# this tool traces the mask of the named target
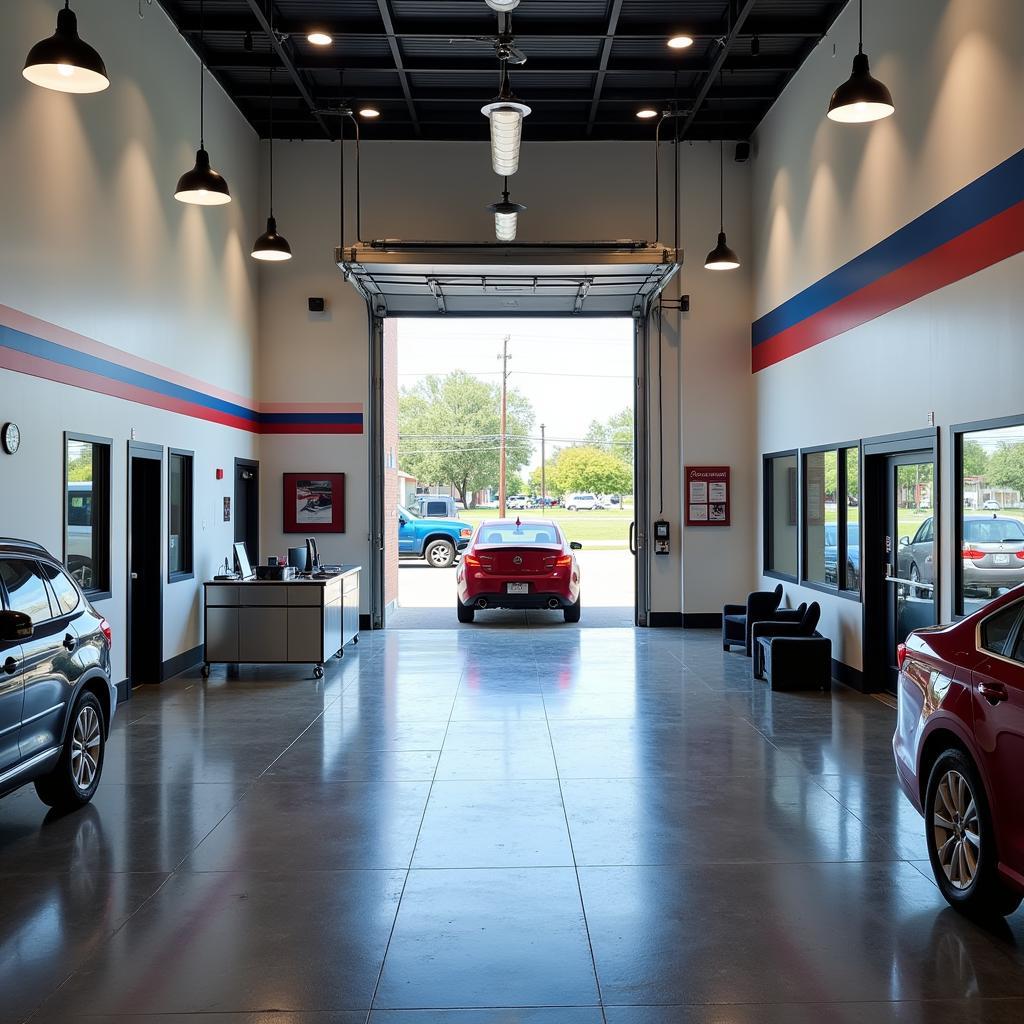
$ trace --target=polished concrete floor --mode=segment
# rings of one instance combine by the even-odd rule
[[[554,627],[534,629],[402,631],[366,636],[317,683],[299,668],[244,670],[239,678],[190,676],[137,692],[117,717],[100,792],[89,809],[54,821],[28,788],[0,802],[0,1024],[30,1020],[227,1024],[818,1024],[985,1024],[1024,1020],[1024,914],[987,931],[947,910],[929,876],[920,822],[894,784],[889,745],[894,712],[879,701],[836,687],[831,694],[772,694],[749,678],[749,662],[707,633]]]

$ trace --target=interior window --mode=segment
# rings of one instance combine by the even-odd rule
[[[65,484],[64,488],[65,526],[64,564],[87,593],[102,593],[110,590],[110,484],[111,444],[106,442],[66,433],[65,438]]]
[[[80,600],[78,590],[66,574],[61,570],[54,566],[43,564],[42,568],[50,583],[53,594],[56,598],[59,611],[58,614],[67,614],[72,612],[78,607]]]
[[[764,567],[765,571],[796,580],[798,569],[798,488],[797,457],[795,452],[764,458],[764,530],[765,538]]]
[[[192,453],[170,450],[168,463],[169,483],[168,572],[172,580],[192,577],[193,569],[193,458]]]
[[[51,618],[52,614],[46,588],[40,568],[34,561],[20,559],[0,560],[0,573],[6,586],[11,609],[29,615],[33,622],[44,621]]]
[[[1007,655],[1006,645],[1021,610],[1021,603],[1017,602],[999,611],[984,621],[981,628],[982,645],[985,650],[998,655]]]
[[[837,449],[804,454],[804,494],[805,562],[804,577],[809,582],[838,587],[839,582],[838,507],[839,479],[839,453]]]

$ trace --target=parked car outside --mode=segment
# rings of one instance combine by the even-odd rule
[[[398,506],[398,546],[400,559],[425,559],[430,566],[436,568],[447,568],[454,564],[458,553],[468,546],[473,530],[471,524],[455,518],[427,518],[418,516],[403,506]]]
[[[985,501],[982,507],[985,510],[993,510],[997,511],[1001,509],[1000,503],[994,500],[990,499],[990,500]]]
[[[1024,801],[1020,800],[1021,766],[1024,762],[1024,588],[1018,587],[953,625],[915,630],[899,648],[898,719],[893,745],[898,778],[904,792],[925,819],[925,836],[933,873],[944,898],[956,909],[976,915],[1004,915],[1014,912],[1024,895]]]
[[[487,520],[479,525],[456,573],[458,621],[464,623],[473,623],[476,611],[494,608],[562,609],[565,622],[579,622],[581,614],[580,573],[575,554],[582,546],[579,542],[569,542],[555,521],[538,519],[524,522],[518,519]]]
[[[416,495],[416,513],[423,518],[457,518],[460,510],[461,503],[456,501],[453,497],[446,495],[424,495]]]
[[[527,495],[513,495],[506,498],[506,508],[513,510],[524,510],[528,508],[531,502],[531,498]]]
[[[25,540],[0,539],[0,784],[0,797],[32,782],[41,801],[64,812],[87,804],[96,792],[102,773],[106,741],[117,703],[117,692],[111,677],[111,632],[109,624],[93,607],[71,575],[41,545]]]
[[[860,577],[860,530],[859,523],[847,523],[847,571],[846,582],[849,589],[854,590],[859,589]],[[826,582],[832,585],[838,585],[838,523],[826,523],[824,529],[824,562]]]
[[[1024,524],[1019,520],[1011,517],[975,515],[963,517],[962,579],[965,593],[976,595],[985,592],[994,597],[1002,590],[1024,583]]]
[[[596,495],[592,493],[574,493],[565,496],[564,501],[565,508],[570,511],[585,510],[602,510],[604,506]]]

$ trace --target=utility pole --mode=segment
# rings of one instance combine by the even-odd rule
[[[541,466],[542,500],[542,508],[546,509],[546,481],[545,430],[545,424],[540,424],[541,438],[542,459]]]
[[[508,362],[510,358],[508,348],[511,339],[509,335],[505,335],[503,343],[503,352],[497,357],[503,362],[502,375],[500,423],[500,446],[499,495],[499,511],[501,519],[506,517],[507,486],[506,454]]]

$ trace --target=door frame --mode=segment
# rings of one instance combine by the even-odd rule
[[[163,445],[134,441],[129,441],[127,445],[126,478],[126,555],[125,575],[126,589],[125,611],[126,615],[125,648],[125,671],[129,689],[132,684],[131,665],[133,580],[132,575],[132,532],[133,491],[132,474],[134,458],[159,462],[158,476],[160,491],[158,506],[160,513],[158,550],[160,564],[158,578],[157,608],[158,612],[160,681],[163,681],[163,643],[164,639],[163,616],[163,605],[166,564],[166,535],[164,519],[165,511],[165,458]]]
[[[246,468],[255,469],[257,474],[257,486],[255,490],[255,531],[257,540],[256,551],[246,551],[252,566],[259,564],[259,542],[261,535],[260,529],[261,525],[260,504],[262,489],[260,477],[260,464],[258,460],[236,457],[233,461],[233,477],[232,499],[234,503],[234,527],[233,534],[237,534],[238,516],[238,505],[237,496],[239,468]]]
[[[863,593],[862,618],[862,659],[864,692],[891,692],[888,678],[890,633],[888,617],[888,584],[885,580],[885,565],[896,553],[897,538],[893,538],[893,551],[886,553],[885,544],[888,529],[889,461],[891,457],[920,455],[922,462],[931,461],[933,465],[933,514],[936,545],[934,596],[938,619],[942,584],[941,563],[942,517],[940,475],[940,432],[937,426],[920,431],[902,432],[865,439],[862,443],[863,467],[861,537],[862,543],[861,566]]]

